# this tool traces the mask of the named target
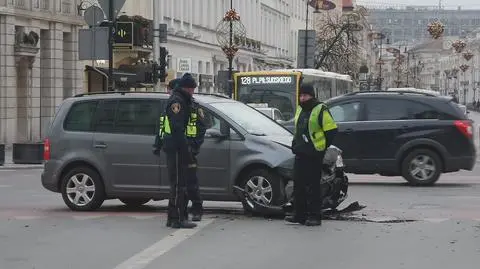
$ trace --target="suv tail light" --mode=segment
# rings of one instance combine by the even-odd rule
[[[45,161],[50,160],[50,142],[48,138],[47,137],[44,141],[44,148],[43,157]]]
[[[470,138],[470,140],[473,136],[473,127],[471,121],[465,120],[458,120],[454,122],[454,124],[459,131],[468,138]]]

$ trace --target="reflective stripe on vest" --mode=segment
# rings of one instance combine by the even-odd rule
[[[189,137],[196,137],[197,135],[197,114],[196,112],[192,112],[190,115],[190,117],[186,127],[186,136]]]
[[[197,135],[197,113],[193,112],[192,112],[189,119],[188,123],[186,127],[186,136],[189,137],[196,137]],[[158,132],[159,137],[163,138],[164,134],[171,134],[171,128],[168,116],[160,116],[159,133]]]
[[[309,119],[308,124],[308,129],[309,135],[314,147],[318,151],[324,151],[326,147],[326,141],[324,131],[328,131],[337,128],[336,124],[333,119],[329,114],[330,113],[325,113],[322,117],[322,123],[324,127],[323,129],[318,123],[318,119],[322,110],[324,106],[323,104],[319,104],[312,109]],[[297,128],[298,119],[303,109],[299,106],[297,108],[294,120],[295,120],[295,133],[297,132]]]

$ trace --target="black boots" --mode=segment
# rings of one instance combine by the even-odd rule
[[[174,220],[168,219],[166,225],[168,227],[179,229],[180,228],[187,229],[191,229],[197,227],[197,224],[196,224],[187,220],[178,221],[180,220]]]
[[[299,224],[303,224],[301,225],[305,224],[306,220],[302,218],[300,218],[294,215],[290,215],[292,216],[286,216],[284,220],[287,222],[292,223]]]
[[[322,222],[321,218],[308,218],[305,223],[306,226],[321,226]]]
[[[322,222],[321,217],[309,217],[306,219],[294,216],[288,216],[284,219],[286,222],[304,225],[309,226],[321,226]]]
[[[201,221],[202,217],[202,214],[198,213],[192,213],[192,221],[197,222]]]

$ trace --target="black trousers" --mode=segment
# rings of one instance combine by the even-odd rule
[[[166,152],[167,162],[167,166],[170,183],[170,196],[168,206],[168,219],[170,220],[177,221],[175,220],[181,221],[185,220],[187,215],[186,211],[187,197],[186,185],[187,173],[187,164],[188,162],[186,156],[178,152]]]
[[[322,169],[323,155],[314,157],[306,156],[297,156],[295,157],[294,168],[294,189],[293,193],[294,197],[294,213],[299,219],[314,218],[322,218],[322,202],[323,200],[320,181],[321,181]]]
[[[192,154],[192,160],[188,166],[187,175],[187,195],[188,199],[186,203],[185,202],[185,207],[189,206],[188,205],[188,200],[192,201],[191,214],[203,214],[203,202],[200,195],[198,180],[197,171],[197,165],[198,165],[197,161],[196,154]]]

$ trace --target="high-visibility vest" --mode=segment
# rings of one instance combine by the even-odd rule
[[[197,136],[197,113],[198,112],[194,111],[190,113],[190,115],[189,120],[187,124],[185,133],[187,137],[194,138]],[[159,132],[158,134],[160,138],[163,138],[165,134],[170,135],[171,133],[171,129],[170,122],[168,116],[164,115],[161,115],[159,121]]]
[[[324,107],[324,104],[319,104],[313,108],[310,115],[308,123],[308,132],[315,149],[318,151],[324,151],[326,147],[326,140],[324,132],[338,128],[334,120],[329,113],[325,113],[322,116],[322,121],[323,129],[318,122],[319,117],[321,112]],[[298,119],[302,111],[302,107],[298,106],[296,112],[294,120],[295,120],[295,133],[297,133],[297,125]]]

